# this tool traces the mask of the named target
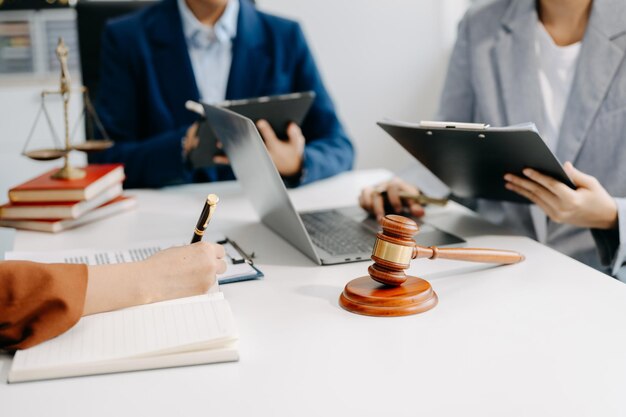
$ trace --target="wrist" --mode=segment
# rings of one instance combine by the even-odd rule
[[[604,215],[600,219],[598,226],[595,228],[603,230],[609,230],[617,228],[618,224],[618,210],[616,201],[611,197],[610,202],[605,209],[600,212]]]
[[[611,199],[612,205],[611,204],[611,209],[609,212],[609,216],[607,217],[606,224],[606,229],[608,230],[617,228],[618,224],[618,212],[617,205],[615,201],[616,200]]]

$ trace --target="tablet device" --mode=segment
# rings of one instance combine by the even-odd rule
[[[463,198],[481,198],[530,204],[529,200],[505,188],[504,174],[511,173],[523,177],[522,169],[531,168],[557,179],[574,189],[576,188],[563,169],[561,164],[537,132],[533,123],[501,128],[494,128],[481,124],[459,124],[452,122],[423,122],[419,124],[390,121],[378,121],[378,125],[449,187],[454,195]]]
[[[315,98],[315,92],[310,91],[280,95],[259,97],[247,99],[225,101],[216,105],[244,116],[254,121],[261,119],[267,120],[279,138],[287,138],[286,131],[289,124],[293,122],[300,126],[304,120]],[[213,157],[224,153],[217,147],[218,139],[212,130],[202,118],[199,127],[198,132],[199,146],[190,152],[189,159],[194,169],[214,165]],[[190,109],[202,114],[202,107],[186,106]]]

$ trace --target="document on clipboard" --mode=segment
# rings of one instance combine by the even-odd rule
[[[389,120],[384,120],[376,123],[391,136],[404,148],[450,188],[452,194],[462,198],[480,198],[529,204],[529,200],[505,188],[504,174],[511,173],[523,177],[522,169],[531,168],[550,176],[575,189],[575,185],[564,171],[561,163],[542,139],[533,123],[502,127],[491,127],[487,124],[446,122],[429,122],[411,123]]]
[[[137,243],[120,248],[108,250],[94,249],[87,249],[33,252],[27,252],[15,251],[6,253],[6,260],[26,260],[35,262],[54,263],[82,263],[90,265],[113,264],[117,263],[141,261],[162,250],[174,246],[181,246],[188,243],[183,239],[178,240],[162,240]],[[253,264],[252,256],[247,254],[232,240],[222,235],[213,235],[211,240],[224,246],[226,254],[227,269],[224,273],[217,276],[218,284],[224,284],[261,278],[265,275]]]

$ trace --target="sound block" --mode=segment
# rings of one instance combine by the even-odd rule
[[[410,276],[401,286],[389,286],[376,282],[369,276],[363,276],[349,282],[340,296],[339,303],[346,310],[355,313],[364,315],[386,317],[403,316],[421,313],[429,310],[437,305],[439,299],[429,283],[421,278]]]

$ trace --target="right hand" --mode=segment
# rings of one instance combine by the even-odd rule
[[[216,275],[225,272],[227,266],[224,260],[225,251],[223,246],[216,244],[204,242],[199,242],[190,245],[179,247],[173,247],[159,252],[142,262],[145,268],[141,268],[143,281],[148,284],[154,301],[186,297],[194,295],[206,293],[211,286],[215,283]]]
[[[406,200],[400,197],[401,192],[413,194],[421,194],[418,188],[396,177],[389,181],[377,185],[373,187],[367,187],[363,189],[359,197],[359,203],[362,208],[375,215],[378,222],[386,215],[384,207],[385,206],[383,197],[381,193],[386,191],[390,205],[395,213],[401,213],[407,210],[412,216],[419,217],[424,216],[424,208],[419,204],[414,201]]]

